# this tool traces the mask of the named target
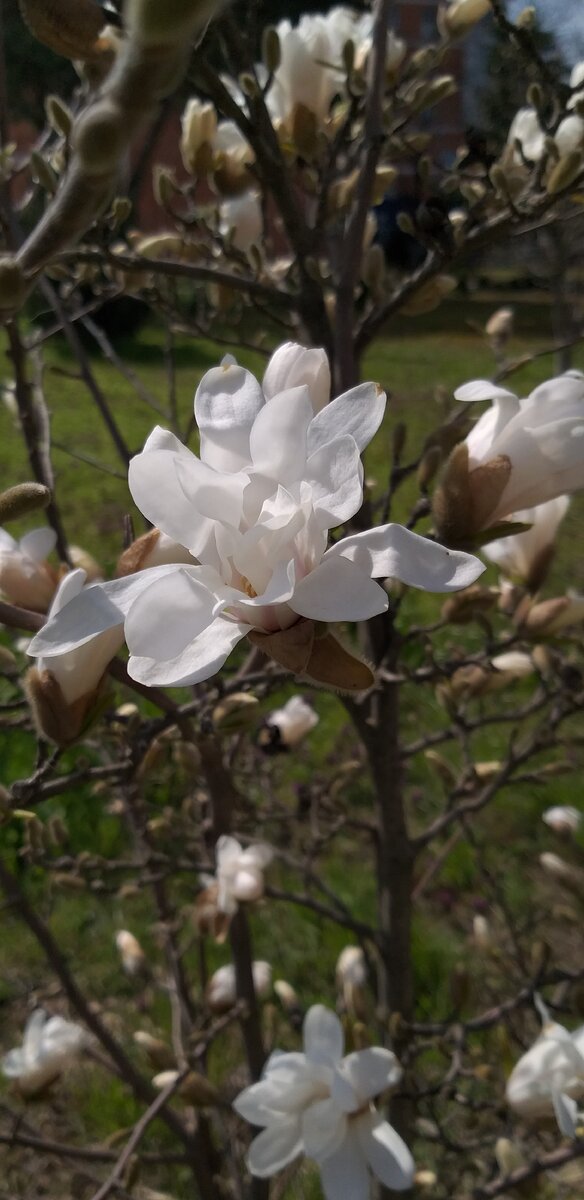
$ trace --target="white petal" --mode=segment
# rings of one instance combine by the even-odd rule
[[[347,558],[326,556],[321,563],[297,584],[289,604],[296,613],[309,619],[325,621],[355,621],[364,620],[383,612],[388,608],[388,597],[382,588]]]
[[[308,387],[304,386],[292,388],[275,396],[265,404],[255,421],[250,434],[250,449],[254,470],[285,485],[290,484],[302,478],[307,456],[307,431],[313,416]]]
[[[240,861],[244,866],[262,870],[270,864],[274,857],[274,851],[272,847],[263,843],[257,843],[248,847],[242,852]]]
[[[248,1168],[253,1175],[263,1178],[270,1177],[298,1156],[302,1151],[301,1126],[299,1117],[282,1117],[260,1133],[251,1144],[247,1159]]]
[[[415,533],[398,524],[388,524],[343,539],[326,552],[322,563],[341,557],[353,563],[366,573],[375,577],[394,577],[411,586],[431,591],[442,592],[461,589],[474,582],[485,569],[484,564],[475,556],[459,551],[450,550]]]
[[[403,1191],[412,1187],[415,1171],[415,1166],[411,1153],[403,1140],[388,1122],[382,1119],[377,1112],[373,1111],[357,1119],[356,1123],[358,1139],[368,1164],[373,1173],[380,1182],[394,1191]]]
[[[3,1074],[8,1078],[17,1078],[27,1069],[27,1064],[22,1048],[15,1048],[7,1053],[0,1061],[0,1068]]]
[[[27,653],[32,656],[50,657],[67,653],[86,643],[100,633],[123,623],[126,615],[142,591],[163,575],[177,572],[177,566],[166,565],[140,572],[130,576],[103,584],[92,585],[73,598],[55,617],[50,619],[30,642]]]
[[[238,622],[233,622],[223,617],[219,617],[196,637],[185,650],[174,659],[168,661],[160,662],[150,657],[130,657],[128,664],[128,672],[132,678],[148,686],[186,686],[207,679],[217,672],[224,663],[234,647],[249,631],[252,626]]]
[[[303,1031],[304,1047],[306,1056],[312,1064],[335,1067],[342,1058],[344,1046],[344,1035],[342,1026],[336,1014],[322,1005],[316,1004],[309,1009],[304,1020]]]
[[[560,1132],[566,1137],[572,1139],[577,1138],[578,1113],[578,1105],[575,1100],[565,1093],[559,1092],[553,1092],[552,1097],[553,1105],[556,1118]]]
[[[476,380],[463,385],[454,391],[454,396],[457,401],[470,402],[499,399],[504,400],[517,400],[517,396],[508,390],[486,380]]]
[[[385,411],[386,395],[373,383],[363,383],[341,395],[323,408],[312,421],[308,433],[308,451],[312,454],[322,446],[346,434],[350,434],[355,440],[360,451],[366,447],[380,426]]]
[[[318,516],[323,528],[332,528],[350,519],[360,508],[363,496],[362,482],[363,478],[363,469],[357,445],[353,437],[348,434],[321,447],[310,456],[306,464],[305,477],[310,483],[314,508]]]
[[[195,527],[202,517],[214,521],[218,519],[222,522],[238,528],[242,514],[244,493],[250,477],[243,472],[219,472],[192,456],[189,461],[179,457],[176,461],[176,472],[178,481],[191,505],[190,525]],[[189,530],[183,530],[183,545],[185,537],[189,537]]]
[[[304,1054],[275,1052],[270,1058],[264,1069],[264,1078],[241,1092],[233,1102],[233,1107],[238,1114],[253,1125],[270,1125],[276,1119],[285,1114],[293,1114],[309,1103],[314,1093],[314,1080]]]
[[[20,551],[35,562],[42,562],[51,552],[54,548],[56,543],[56,534],[52,528],[48,527],[44,527],[31,531],[23,536],[19,544]]]
[[[251,373],[235,363],[226,362],[220,366],[212,369],[203,376],[195,395],[195,416],[200,433],[200,455],[202,461],[220,471],[237,471],[247,468],[250,462],[249,439],[253,423],[264,404],[264,398],[260,385]]]
[[[242,867],[237,872],[233,881],[232,889],[234,898],[239,902],[243,903],[258,900],[263,895],[264,891],[263,875],[260,871],[247,867]]]
[[[307,1156],[320,1163],[336,1152],[340,1147],[345,1139],[347,1130],[347,1119],[345,1115],[340,1113],[330,1097],[311,1104],[304,1112],[302,1120],[302,1132],[304,1152]]]
[[[377,1096],[389,1087],[398,1083],[403,1073],[394,1053],[381,1047],[372,1047],[355,1052],[344,1058],[339,1068],[339,1073],[349,1081],[361,1105],[366,1101]]]
[[[241,844],[233,837],[226,835],[221,835],[217,841],[215,849],[215,855],[218,867],[221,871],[226,865],[231,865],[237,862],[241,856],[242,850]]]
[[[326,353],[323,349],[307,349],[295,343],[288,342],[278,348],[271,357],[263,377],[263,391],[267,400],[287,389],[302,385],[308,386],[313,410],[316,415],[329,401],[331,384],[329,363]]]
[[[150,436],[142,453],[134,457],[129,464],[128,480],[129,488],[135,503],[144,516],[172,539],[190,550],[196,557],[208,534],[208,524],[193,511],[193,504],[179,481],[177,464],[180,460],[183,467],[183,476],[191,468],[195,471],[200,461],[175,437],[167,431],[157,428]]]
[[[125,621],[125,634],[128,647],[131,655],[165,661],[174,659],[201,633],[211,624],[216,614],[217,600],[214,594],[187,570],[179,567],[172,574],[155,581],[138,596]]]
[[[354,1132],[350,1129],[348,1135],[339,1150],[320,1165],[321,1179],[326,1200],[369,1200],[370,1196],[369,1177],[365,1160]]]

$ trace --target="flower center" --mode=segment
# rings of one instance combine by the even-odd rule
[[[241,588],[247,595],[251,599],[256,598],[258,594],[250,582],[246,577],[242,577],[241,584]]]

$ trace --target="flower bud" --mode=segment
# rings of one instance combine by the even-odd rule
[[[281,50],[279,34],[276,28],[269,26],[264,29],[262,37],[262,59],[267,70],[270,75],[277,71],[281,61]]]
[[[549,195],[555,195],[571,185],[581,175],[584,168],[584,160],[580,150],[572,150],[560,158],[550,173],[546,185],[546,189]]]
[[[125,120],[123,110],[110,99],[102,99],[83,112],[75,123],[72,134],[72,140],[83,170],[89,175],[94,176],[106,175],[113,172],[122,154],[125,143]]]
[[[47,507],[51,499],[51,492],[46,486],[32,482],[27,482],[10,488],[0,494],[0,524],[20,518],[30,512]]]
[[[140,944],[134,935],[129,930],[119,930],[115,936],[115,943],[120,955],[123,968],[126,974],[131,977],[142,975],[147,971],[147,963],[145,954]]]
[[[539,856],[539,863],[547,874],[571,890],[575,890],[580,894],[584,894],[584,872],[568,863],[558,855],[550,852],[545,852]]]
[[[491,932],[489,924],[486,918],[480,914],[476,914],[473,919],[473,941],[476,947],[482,951],[491,949],[493,944]]]
[[[438,307],[444,298],[457,287],[457,280],[452,276],[443,274],[438,275],[422,284],[406,301],[401,307],[401,312],[406,315],[411,316],[428,313]]]
[[[516,25],[518,29],[522,29],[529,30],[533,28],[536,16],[536,9],[532,6],[526,6],[518,15],[516,19]]]
[[[27,291],[25,276],[20,266],[14,257],[6,255],[0,258],[0,312],[15,310],[21,307],[26,297]]]
[[[47,119],[49,123],[55,131],[65,137],[69,136],[73,122],[73,117],[69,107],[57,96],[52,94],[45,98],[45,108]]]
[[[451,0],[446,7],[440,7],[438,21],[439,32],[444,36],[453,37],[463,36],[479,21],[491,11],[490,0]]]
[[[497,1164],[502,1176],[506,1177],[510,1175],[517,1169],[523,1166],[525,1161],[519,1147],[508,1138],[501,1137],[497,1140],[494,1150],[495,1157]]]
[[[187,104],[182,117],[182,131],[180,143],[180,149],[185,169],[192,174],[207,174],[211,166],[212,156],[211,148],[217,129],[217,116],[214,106],[210,103],[204,103],[194,97]]]
[[[145,1052],[151,1065],[158,1071],[169,1070],[174,1066],[175,1062],[174,1054],[170,1046],[164,1041],[143,1030],[138,1030],[133,1035],[135,1043]]]
[[[30,157],[30,169],[33,180],[51,196],[56,192],[57,186],[57,175],[53,167],[39,151],[32,149]]]
[[[239,692],[226,697],[215,706],[212,712],[213,725],[223,733],[239,732],[249,727],[250,723],[254,721],[257,715],[256,710],[259,702],[256,697],[249,693]]]

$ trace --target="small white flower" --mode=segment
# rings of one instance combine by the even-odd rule
[[[337,987],[342,997],[345,1010],[354,1015],[362,1017],[365,1009],[363,993],[367,979],[367,968],[364,952],[360,946],[348,945],[341,951],[336,964],[335,975]]]
[[[520,152],[514,155],[516,161],[521,161],[522,157],[530,163],[537,163],[543,157],[548,134],[541,127],[537,111],[530,107],[524,107],[517,112],[509,129],[508,144],[512,147],[519,142]],[[563,118],[551,139],[555,144],[561,157],[580,149],[584,140],[584,120],[576,114],[571,114]]]
[[[0,1066],[4,1076],[15,1080],[20,1091],[25,1096],[34,1096],[57,1078],[65,1068],[77,1058],[87,1043],[88,1037],[83,1028],[58,1016],[49,1016],[43,1009],[38,1009],[30,1017],[26,1025],[21,1048],[12,1049],[1,1061]]]
[[[258,193],[251,191],[247,191],[241,194],[224,199],[220,206],[220,231],[223,237],[229,238],[234,248],[244,253],[250,250],[253,245],[257,245],[261,239],[263,227],[262,212]]]
[[[301,1154],[318,1162],[325,1200],[367,1200],[370,1195],[370,1172],[385,1186],[396,1191],[408,1190],[414,1182],[414,1163],[409,1150],[397,1132],[377,1113],[372,1100],[400,1080],[401,1069],[393,1053],[377,1046],[344,1056],[344,1031],[337,1016],[321,1005],[315,1005],[308,1012],[304,1022],[304,1053],[273,1052],[266,1064],[262,1080],[243,1091],[234,1102],[235,1111],[253,1125],[265,1127],[251,1144],[247,1162],[252,1174],[264,1178],[272,1176]]]
[[[56,535],[52,529],[45,527],[30,532],[17,541],[4,529],[0,527],[0,593],[9,603],[38,612],[46,612],[57,587],[57,574],[45,560],[55,547]]]
[[[272,711],[266,718],[265,727],[270,734],[270,740],[273,745],[273,737],[277,736],[277,745],[282,748],[291,749],[295,748],[319,722],[318,714],[300,695],[292,696],[281,708]]]
[[[216,847],[216,879],[218,886],[218,898],[217,903],[219,910],[229,915],[236,911],[238,903],[252,902],[261,898],[264,893],[264,870],[273,859],[273,851],[270,846],[263,844],[256,844],[244,849],[235,838],[224,835],[219,838]]]
[[[561,834],[575,834],[579,831],[582,821],[582,813],[576,808],[572,806],[553,806],[546,810],[542,815],[542,820],[555,832]]]
[[[510,520],[530,524],[531,528],[521,533],[513,534],[493,541],[484,546],[484,552],[489,559],[498,565],[504,574],[523,583],[534,591],[543,580],[552,557],[559,527],[568,509],[570,501],[568,496],[561,495],[542,504],[529,509],[519,510],[511,515]]]
[[[476,491],[476,502],[481,508],[480,528],[486,528],[518,511],[540,505],[559,496],[582,488],[584,481],[584,375],[575,370],[541,384],[525,400],[495,384],[482,380],[466,384],[455,392],[456,399],[466,402],[491,400],[491,407],[484,412],[465,439],[469,457],[469,480],[474,501],[473,483]],[[474,475],[478,468],[488,468],[493,476],[498,472],[499,487],[494,488],[494,477],[491,483],[493,498],[490,504],[485,499],[486,481],[483,473]]]
[[[507,651],[495,656],[491,660],[491,664],[496,671],[506,674],[509,678],[520,679],[528,676],[534,672],[534,664],[530,655],[521,651]]]
[[[574,1098],[584,1096],[584,1025],[571,1034],[561,1025],[550,1020],[543,1008],[544,1024],[542,1032],[534,1044],[520,1059],[514,1068],[507,1083],[506,1096],[508,1105],[524,1119],[534,1120],[554,1114],[554,1097],[561,1094]]]
[[[207,984],[206,994],[206,1000],[211,1011],[218,1013],[226,1012],[235,1005],[237,999],[235,966],[230,963],[216,970]],[[272,969],[270,964],[261,960],[252,962],[252,971],[254,986],[258,998],[263,999],[268,995],[271,987]]]

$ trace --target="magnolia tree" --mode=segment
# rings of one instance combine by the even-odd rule
[[[76,61],[81,83],[72,102],[47,97],[48,126],[28,162],[6,140],[2,152],[0,306],[14,381],[5,393],[27,451],[31,474],[0,496],[2,525],[26,517],[23,537],[0,529],[2,721],[29,754],[28,774],[18,779],[8,765],[2,788],[4,917],[23,922],[45,956],[51,979],[19,1010],[23,1042],[1,1060],[9,1087],[0,1110],[0,1140],[10,1158],[11,1195],[28,1196],[34,1162],[55,1162],[60,1194],[85,1196],[363,1199],[412,1189],[440,1197],[578,1196],[584,1037],[576,1025],[583,972],[574,931],[584,878],[578,859],[579,810],[559,803],[555,779],[577,767],[581,750],[581,596],[545,590],[558,532],[574,492],[584,486],[584,375],[572,370],[519,397],[509,384],[512,313],[503,309],[487,324],[494,378],[460,383],[452,406],[422,443],[406,453],[407,426],[394,420],[379,382],[361,381],[361,357],[395,313],[422,314],[440,305],[470,254],[577,214],[584,171],[584,70],[557,86],[531,37],[529,8],[511,25],[499,0],[453,0],[438,7],[435,40],[415,51],[392,32],[390,0],[358,13],[345,7],[264,29],[260,53],[251,32],[212,0],[125,0],[120,26],[93,0],[20,0],[34,36]],[[130,526],[112,578],[68,539],[68,497],[54,486],[42,360],[46,341],[64,332],[145,523],[137,537]],[[97,381],[83,330],[146,406],[156,401],[91,316],[107,299],[140,297],[165,329],[172,396],[174,334],[208,335],[226,350],[198,384],[186,432],[175,402],[134,456],[125,443],[116,406]],[[540,71],[493,164],[464,150],[448,170],[433,160],[426,114],[457,89],[448,59],[460,39],[490,12],[516,49],[518,72],[528,59]],[[58,887],[117,908],[138,898],[141,925],[156,932],[149,952],[131,929],[116,929],[117,969],[132,999],[114,1012],[88,946],[77,962],[47,920],[47,899]],[[137,229],[125,183],[128,152],[178,90],[184,101],[180,147],[185,174],[155,169],[161,233]],[[510,902],[493,815],[527,782],[542,795],[548,842],[536,886],[522,909]],[[438,877],[461,847],[469,852],[482,894],[466,930],[468,962],[452,966],[447,999],[432,979],[449,934]],[[419,243],[420,266],[398,270],[375,239],[374,204],[407,172],[416,174],[423,199],[400,227]],[[106,856],[91,840],[75,851],[54,800],[76,791],[119,823],[118,851]],[[79,1126],[67,1098],[84,1088],[90,1069],[103,1091],[108,1137]],[[386,483],[365,484],[362,454],[384,422],[392,437]],[[337,740],[293,795],[294,768],[318,744],[325,714]],[[317,927],[330,974],[307,976],[301,932]],[[134,1124],[120,1131],[109,1078],[136,1102]],[[54,327],[38,331],[25,306],[32,292],[54,313]],[[297,920],[298,952],[283,980],[277,964]],[[244,350],[264,350],[266,366],[259,376],[237,362]],[[12,178],[31,168],[25,200],[12,205]],[[419,913],[427,940],[430,971],[420,972]],[[29,220],[30,200],[45,197],[43,216]],[[483,583],[485,564],[497,564],[499,582]]]

